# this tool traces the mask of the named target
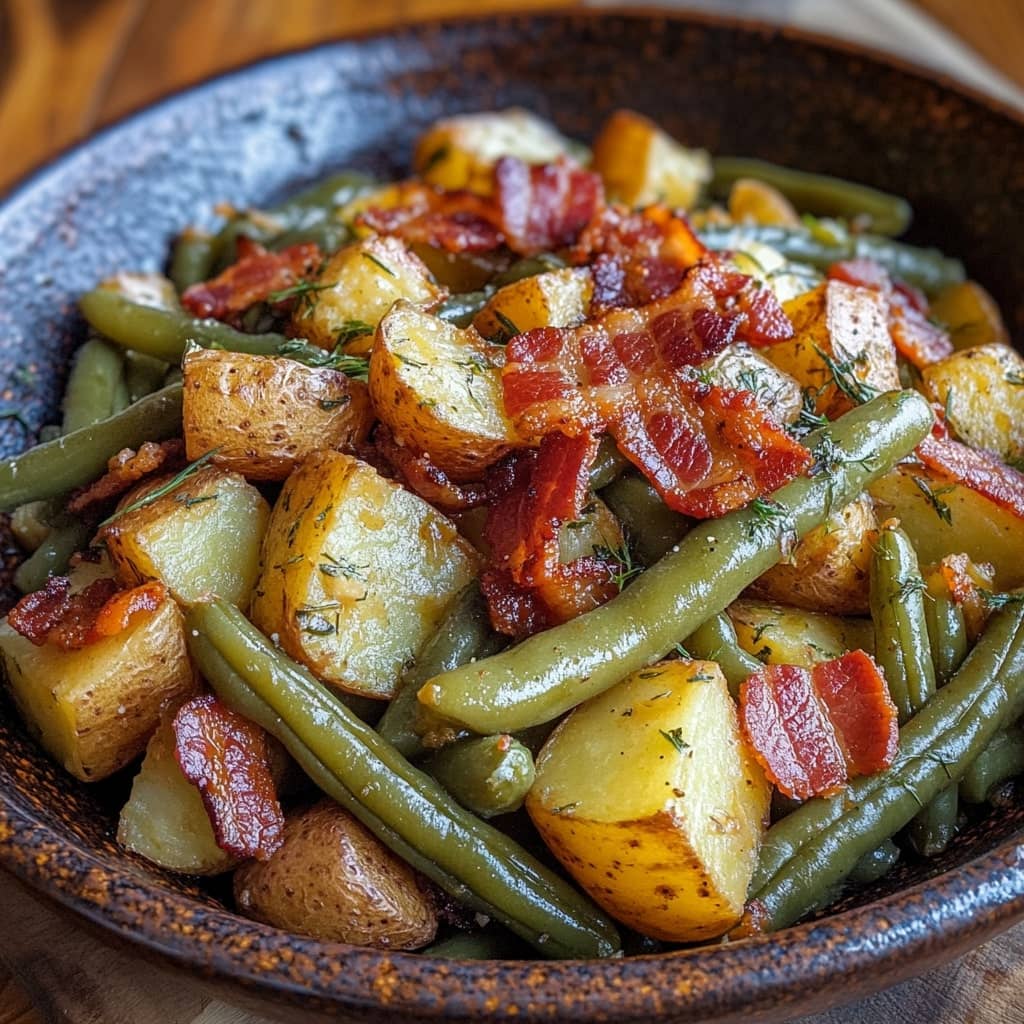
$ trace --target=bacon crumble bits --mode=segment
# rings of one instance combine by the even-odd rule
[[[198,788],[211,822],[218,845],[233,857],[267,860],[283,843],[284,818],[270,769],[267,737],[264,731],[227,707],[212,695],[203,695],[188,702],[179,709],[173,721],[177,760],[186,778]]]
[[[185,465],[185,447],[183,439],[173,439],[162,443],[146,442],[136,452],[129,448],[123,449],[108,460],[108,472],[97,481],[75,493],[68,503],[67,510],[72,515],[83,516],[95,507],[124,494],[142,478],[159,470],[172,471]]]

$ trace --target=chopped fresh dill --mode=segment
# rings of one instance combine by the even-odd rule
[[[863,364],[865,360],[863,355],[839,362],[815,344],[814,350],[822,360],[830,374],[836,387],[853,402],[859,405],[868,402],[880,394],[879,390],[864,381],[860,380],[854,373],[854,368],[858,363]]]
[[[369,563],[359,565],[335,557],[324,551],[321,556],[327,561],[319,564],[319,570],[322,574],[334,578],[341,577],[367,582],[367,578],[363,572],[369,568]]]
[[[299,298],[302,302],[306,312],[310,311],[314,303],[316,294],[321,291],[335,287],[337,282],[320,283],[309,280],[301,280],[287,288],[270,292],[267,296],[266,301],[272,304],[279,303],[294,298]]]
[[[942,500],[942,496],[957,489],[955,484],[935,489],[923,478],[912,474],[911,477],[915,484],[924,495],[942,521],[948,525],[952,525],[952,511],[947,503]]]
[[[993,610],[997,610],[1024,601],[1024,593],[1020,592],[1014,592],[996,593],[983,589],[979,588],[978,593],[987,607]]]
[[[754,499],[747,508],[753,515],[748,525],[748,538],[753,539],[764,539],[773,535],[787,523],[789,514],[782,506],[772,500],[758,497]]]
[[[392,277],[397,277],[395,271],[371,253],[364,251],[362,254],[365,258],[380,268],[383,272]]]
[[[176,497],[175,501],[187,508],[206,502],[217,499],[220,495],[216,492],[212,494],[192,496],[190,495],[181,495]]]
[[[394,355],[397,360],[403,364],[415,368],[425,368],[427,364],[421,361],[416,360],[397,351],[394,351]]]
[[[336,334],[336,345],[345,345],[357,338],[374,333],[375,329],[374,326],[361,320],[356,319],[343,322]]]
[[[690,745],[682,738],[682,729],[678,727],[667,731],[659,729],[660,735],[668,741],[677,752],[681,754],[690,749]]]
[[[616,547],[601,545],[594,547],[594,555],[604,563],[610,579],[620,591],[637,576],[643,571],[643,567],[634,563],[632,553],[627,541]]]

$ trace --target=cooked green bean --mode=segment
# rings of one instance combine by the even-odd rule
[[[825,894],[841,883],[859,859],[909,823],[922,806],[927,805],[952,782],[958,782],[1001,726],[1015,699],[1024,691],[1024,607],[1017,605],[998,611],[959,672],[901,731],[900,748],[891,769],[853,780],[837,797],[811,799],[767,831],[749,897],[759,905],[770,928],[783,928],[822,904]]]
[[[396,852],[455,898],[496,919],[548,956],[592,957],[614,955],[621,948],[613,925],[588,901],[506,836],[464,810],[432,779],[412,766],[375,732],[357,719],[303,668],[275,649],[238,611],[219,600],[195,604],[186,613],[186,631],[190,651],[203,675],[223,701],[276,735],[311,778]]]
[[[719,665],[728,683],[732,696],[737,697],[740,685],[752,674],[762,668],[762,663],[740,648],[733,623],[726,614],[720,612],[709,619],[683,641],[683,648],[695,657],[715,662]]]
[[[606,487],[619,477],[630,465],[628,459],[622,454],[613,438],[609,435],[604,435],[601,440],[595,460],[591,466],[589,477],[589,485],[591,490],[598,491]]]
[[[527,951],[522,942],[507,930],[491,923],[483,929],[472,933],[458,932],[433,944],[419,953],[423,956],[457,960],[522,959]]]
[[[1009,779],[1024,773],[1024,729],[1018,724],[996,734],[968,770],[960,784],[959,794],[966,803],[984,803],[993,789]]]
[[[535,778],[534,761],[529,749],[513,737],[505,734],[465,739],[444,748],[429,757],[422,767],[466,808],[484,819],[514,811],[521,807]]]
[[[13,458],[0,462],[0,511],[7,511],[27,502],[56,496],[91,482],[105,472],[109,458],[125,447],[136,448],[146,441],[160,441],[180,434],[182,387],[175,385],[163,389],[107,419],[33,448]]]
[[[33,552],[43,543],[52,529],[53,521],[61,512],[63,504],[58,498],[44,501],[33,501],[17,506],[10,515],[10,529],[20,547],[27,552]]]
[[[638,557],[644,565],[652,565],[671,550],[687,531],[691,521],[668,507],[646,479],[634,473],[624,473],[602,491],[601,497],[623,525]]]
[[[881,667],[902,723],[923,706],[935,692],[936,686],[925,615],[924,581],[919,571],[917,558],[910,540],[901,529],[882,529],[876,544],[871,567],[870,604],[875,634],[875,657]]]
[[[813,450],[830,452],[828,463],[815,476],[795,479],[770,497],[694,528],[678,546],[605,605],[530,638],[503,653],[434,678],[418,691],[420,701],[449,719],[480,733],[515,731],[547,721],[669,653],[678,641],[733,601],[744,588],[781,559],[786,543],[818,526],[833,508],[841,508],[913,449],[932,427],[933,415],[927,402],[914,392],[892,392],[861,406],[806,439]]]
[[[169,276],[179,295],[192,285],[206,280],[212,276],[215,255],[213,239],[210,235],[204,232],[188,228],[174,242],[169,272]]]
[[[893,868],[900,858],[900,849],[891,839],[887,839],[872,850],[860,857],[847,877],[849,883],[859,886],[872,884],[878,881]]]
[[[866,229],[881,235],[896,236],[907,230],[912,218],[912,209],[905,199],[873,188],[831,176],[800,171],[755,159],[728,157],[715,157],[712,162],[713,174],[710,190],[714,195],[725,195],[737,180],[745,178],[756,179],[775,188],[791,201],[798,211],[860,222]]]
[[[915,247],[876,235],[857,234],[829,243],[821,240],[805,229],[760,225],[709,226],[700,229],[700,239],[712,250],[736,250],[753,240],[768,245],[780,252],[787,259],[825,269],[836,262],[858,258],[875,260],[895,277],[920,288],[930,295],[965,279],[964,267],[959,260],[948,258],[935,249]]]
[[[125,352],[125,378],[128,390],[128,400],[132,403],[158,390],[164,385],[169,366],[166,362],[141,353],[129,350]]]
[[[77,351],[64,395],[62,432],[67,434],[108,418],[123,408],[119,394],[124,385],[123,354],[117,348],[98,338],[89,338]]]
[[[74,553],[81,550],[87,545],[92,531],[88,525],[70,516],[62,516],[56,520],[46,538],[27,559],[18,566],[13,579],[16,587],[23,593],[33,592],[43,587],[49,576],[63,574],[67,568],[69,560]]]
[[[958,786],[950,785],[945,788],[924,808],[917,813],[907,829],[907,835],[914,848],[921,856],[932,857],[943,853],[957,833],[959,821],[959,801]]]

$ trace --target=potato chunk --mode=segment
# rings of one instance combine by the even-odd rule
[[[234,859],[217,845],[210,820],[197,787],[187,780],[178,764],[172,713],[168,713],[149,742],[141,768],[134,780],[129,799],[121,811],[117,837],[122,846],[165,869],[197,875],[211,875],[225,872],[235,865]]]
[[[433,902],[412,869],[387,849],[365,827],[334,801],[324,800],[288,819],[283,844],[267,861],[251,861],[241,867],[234,876],[234,893],[240,912],[290,932],[328,941],[337,941],[385,949],[417,949],[433,940],[438,924]]]
[[[71,774],[84,781],[99,781],[124,767],[144,750],[166,707],[192,695],[197,685],[186,649],[182,616],[174,601],[167,599],[152,613],[140,618],[121,633],[70,652],[49,644],[38,647],[15,631],[5,619],[0,624],[0,656],[13,698],[28,726],[46,750]]]
[[[1024,458],[1024,358],[1006,344],[990,344],[961,351],[921,369],[922,384],[925,395],[946,408],[949,425],[960,439],[971,447],[992,451],[1006,462],[1015,463]]]
[[[573,152],[573,144],[559,133],[550,123],[523,108],[510,108],[506,110],[465,114],[437,121],[416,142],[413,170],[427,181],[446,189],[465,189],[488,196],[493,190],[493,168],[501,157],[512,156],[531,164],[548,163]]]
[[[183,360],[184,383],[183,406],[184,431],[188,458],[194,460],[216,448],[214,463],[255,480],[283,480],[304,457],[320,448],[340,448],[364,441],[372,425],[373,415],[366,385],[332,369],[308,367],[292,360],[217,350],[198,349],[188,353]]]
[[[323,451],[310,456],[287,480],[272,513],[262,552],[260,576],[250,613],[254,623],[320,678],[345,690],[390,700],[403,667],[436,629],[453,597],[477,574],[479,557],[458,534],[454,525],[426,502],[376,473],[371,466],[344,454]]]
[[[121,514],[101,532],[120,579],[130,585],[159,578],[179,600],[188,602],[213,593],[245,609],[258,571],[260,545],[269,514],[269,507],[258,491],[239,475],[210,465],[199,470],[173,491],[138,509]]]
[[[809,533],[795,546],[788,559],[764,573],[751,588],[751,592],[767,598],[810,610],[840,615],[867,613],[869,572],[878,525],[872,501],[866,497],[862,497],[830,515],[826,522]]]
[[[801,387],[793,377],[779,369],[761,353],[742,343],[737,343],[728,346],[715,356],[701,364],[700,369],[708,375],[712,383],[718,386],[734,389],[751,391],[781,424],[793,423],[799,415],[803,400]]]
[[[609,914],[644,934],[669,941],[695,941],[721,935],[740,919],[768,809],[770,787],[739,735],[736,709],[719,668],[714,663],[673,661],[639,671],[614,688],[578,707],[552,734],[536,762],[537,780],[527,799],[528,812],[546,842],[573,877]]]
[[[686,209],[695,204],[703,187],[711,178],[711,160],[704,150],[687,149],[673,139],[648,118],[629,110],[618,110],[606,121],[594,144],[592,165],[604,181],[609,197],[633,206],[643,206],[659,202]]]
[[[837,281],[829,281],[785,303],[784,309],[795,331],[793,339],[768,346],[761,351],[770,361],[796,379],[802,387],[817,390],[816,411],[834,419],[856,404],[836,385],[836,375],[828,363],[830,359],[843,379],[866,384],[883,392],[901,388],[895,349],[888,327],[888,315],[884,299],[875,291]]]
[[[339,250],[327,261],[315,280],[315,290],[299,301],[292,318],[292,326],[296,334],[325,349],[331,350],[344,342],[347,352],[368,352],[377,324],[396,301],[402,299],[429,308],[441,301],[447,293],[432,280],[425,264],[396,238],[371,236]]]
[[[504,286],[497,291],[475,317],[473,325],[483,337],[508,341],[509,337],[541,326],[572,327],[586,320],[593,284],[592,279],[587,270],[564,268],[531,276]]]
[[[994,343],[1001,344],[1010,344],[1010,337],[997,304],[990,294],[978,282],[966,281],[944,288],[930,303],[930,314],[946,326],[955,349],[960,350]]]
[[[369,387],[377,415],[392,431],[397,441],[419,452],[428,452],[432,461],[455,481],[477,479],[485,468],[507,452],[517,441],[512,424],[505,415],[498,359],[504,355],[500,347],[486,342],[472,329],[461,330],[407,303],[399,303],[380,323],[370,363]]]

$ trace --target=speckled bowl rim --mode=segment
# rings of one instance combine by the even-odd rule
[[[0,866],[37,893],[70,910],[111,940],[121,940],[164,963],[241,986],[255,996],[321,1011],[373,1009],[423,1018],[594,1021],[778,1020],[849,1001],[935,967],[1024,919],[1024,834],[1013,837],[966,864],[871,903],[770,935],[664,955],[597,961],[446,961],[305,939],[256,923],[158,884],[130,861],[113,863],[44,824],[0,790]],[[98,143],[158,109],[172,107],[243,72],[355,40],[399,38],[439,27],[452,32],[484,21],[589,19],[665,20],[791,39],[933,83],[1012,121],[1024,132],[1024,116],[1015,108],[930,69],[863,46],[804,31],[737,18],[637,7],[541,11],[418,22],[395,29],[358,33],[239,65],[140,107],[22,176],[0,200],[0,208],[39,186]],[[26,849],[45,851],[45,857],[26,856]]]

